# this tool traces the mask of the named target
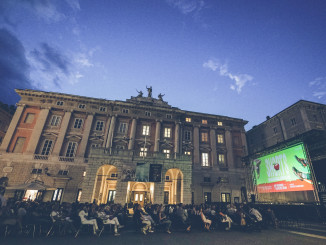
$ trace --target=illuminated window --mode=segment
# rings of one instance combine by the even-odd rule
[[[223,123],[220,121],[218,121],[217,124],[219,126],[223,126]]]
[[[127,123],[123,122],[121,123],[120,123],[118,132],[124,134],[127,132],[127,125],[128,127]]]
[[[53,141],[51,140],[46,139],[44,142],[41,153],[41,155],[49,155],[50,152],[53,144]]]
[[[139,201],[142,202],[143,200],[143,194],[139,194]]]
[[[168,149],[163,149],[163,153],[165,154],[166,158],[170,158],[170,152],[172,152]]]
[[[98,131],[102,131],[104,126],[104,121],[98,121],[96,122],[96,126],[95,130]]]
[[[138,200],[138,195],[140,194],[135,194],[134,200],[137,202]]]
[[[69,142],[68,145],[67,150],[65,156],[68,157],[74,157],[76,152],[77,147],[77,143],[75,142]]]
[[[206,132],[202,132],[201,134],[201,138],[202,142],[208,142],[208,133]]]
[[[87,176],[86,175],[86,171],[83,172],[83,177]]]
[[[37,196],[38,190],[26,190],[25,197],[24,195],[24,200],[34,201],[35,200]]]
[[[207,120],[204,120],[203,118],[202,123],[203,124],[207,124]]]
[[[190,141],[191,139],[191,131],[186,130],[184,133],[184,138],[186,141]]]
[[[202,153],[202,166],[206,167],[210,166],[209,165],[208,153]]]
[[[76,198],[76,202],[80,202],[82,193],[82,189],[78,189],[78,190]]]
[[[171,128],[164,128],[164,137],[166,138],[170,138],[171,136]]]
[[[27,113],[26,117],[25,118],[24,123],[29,124],[33,123],[35,116],[35,114],[33,113]]]
[[[191,118],[186,118],[185,121],[187,122],[191,122]]]
[[[225,155],[223,154],[218,154],[219,164],[221,165],[225,165]]]
[[[109,190],[108,198],[107,202],[108,200],[109,203],[114,201],[116,193],[116,190]]]
[[[224,139],[223,134],[218,134],[217,137],[217,141],[219,144],[223,144],[224,143]]]
[[[184,154],[187,155],[191,155],[191,151],[185,151]]]
[[[57,202],[61,201],[62,196],[63,192],[63,188],[59,188],[55,190],[52,197],[52,201],[59,201]]]
[[[147,153],[148,149],[143,147],[141,147],[140,150],[140,156],[142,157],[146,157],[147,155]]]
[[[78,107],[80,109],[85,109],[86,107],[86,105],[84,104],[79,104]]]
[[[211,204],[211,192],[204,192],[204,199],[205,203],[209,204],[210,202]]]
[[[80,129],[81,128],[83,123],[83,119],[77,118],[76,117],[74,124],[74,128],[76,129]]]
[[[149,136],[150,128],[150,126],[148,125],[143,125],[142,131],[142,135],[145,136]]]
[[[230,193],[221,193],[221,202],[230,203],[231,202]]]
[[[50,125],[53,126],[59,126],[61,120],[61,116],[53,115],[51,119]]]

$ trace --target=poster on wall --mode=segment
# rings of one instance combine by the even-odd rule
[[[137,163],[135,179],[135,181],[142,182],[148,182],[149,180],[149,164],[147,163]]]
[[[131,181],[135,181],[135,169],[134,169],[130,167],[123,167],[122,174],[121,182],[122,181],[126,181],[124,182]]]
[[[303,143],[299,144],[256,159],[252,161],[258,193],[286,192],[299,191],[310,191],[314,190],[310,168],[307,158]]]
[[[152,182],[161,182],[161,178],[162,166],[161,164],[150,164],[149,181]]]

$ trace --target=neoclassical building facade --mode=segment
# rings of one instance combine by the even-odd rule
[[[248,122],[241,119],[182,110],[171,106],[163,99],[163,95],[159,94],[158,98],[152,98],[152,89],[148,87],[148,95],[144,97],[142,92],[126,101],[113,101],[59,93],[16,89],[21,98],[9,127],[0,147],[0,176],[7,181],[6,196],[18,199],[36,199],[46,201],[75,202],[73,201],[104,203],[110,202],[123,203],[162,203],[171,204],[178,203],[241,202],[246,198],[246,177],[241,158],[247,154],[246,140],[244,126]]]

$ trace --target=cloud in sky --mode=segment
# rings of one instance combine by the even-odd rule
[[[181,13],[186,15],[192,13],[197,12],[201,10],[205,4],[206,3],[202,0],[166,0],[167,3],[171,6],[178,9]]]
[[[206,62],[204,62],[203,67],[209,69],[213,71],[217,71],[221,77],[222,76],[227,77],[233,81],[234,83],[230,85],[230,89],[235,90],[239,93],[240,93],[247,82],[253,80],[253,76],[246,74],[234,74],[230,72],[229,72],[227,63],[222,64],[221,62],[215,59],[210,59]]]
[[[309,86],[313,88],[313,96],[319,98],[317,99],[322,99],[325,95],[326,97],[326,77],[317,77],[316,79],[310,82],[309,81]]]
[[[0,31],[0,86],[1,84],[0,97],[2,102],[10,104],[14,104],[18,99],[18,95],[14,91],[15,88],[32,88],[32,86],[29,77],[30,67],[27,60],[25,55],[25,51],[24,47],[18,38],[12,33],[3,27]]]

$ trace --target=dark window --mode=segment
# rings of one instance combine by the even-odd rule
[[[170,192],[166,191],[164,193],[164,204],[168,204],[169,202],[169,193]]]
[[[83,121],[83,119],[76,118],[74,124],[74,128],[79,129],[81,128]]]
[[[53,141],[51,140],[45,140],[43,146],[41,153],[41,155],[49,155],[50,151],[52,147]]]
[[[191,139],[191,132],[189,131],[185,131],[184,133],[184,137],[186,141],[190,141]]]
[[[273,129],[275,135],[277,132],[277,128],[275,127]]]
[[[291,123],[292,126],[296,125],[296,121],[295,118],[292,118],[290,119]]]
[[[204,182],[211,182],[211,178],[209,177],[204,177]]]
[[[32,169],[32,172],[30,173],[35,174],[41,174],[42,173],[42,169]]]

